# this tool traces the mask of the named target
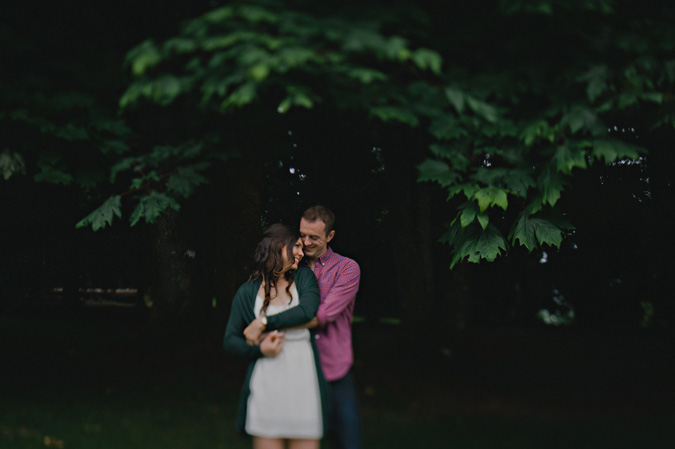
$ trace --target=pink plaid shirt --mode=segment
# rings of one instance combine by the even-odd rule
[[[352,336],[351,329],[355,300],[360,280],[360,269],[358,264],[353,260],[333,252],[328,246],[326,252],[320,257],[315,260],[314,272],[318,280],[321,301],[317,314],[319,325],[315,336],[324,375],[327,381],[339,380],[347,374],[353,362]]]

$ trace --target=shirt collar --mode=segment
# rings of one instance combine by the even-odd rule
[[[333,254],[333,252],[329,245],[327,247],[326,252],[321,256],[315,260],[323,265],[330,259]]]
[[[316,259],[315,262],[320,263],[322,266],[326,264],[333,254],[334,254],[330,246],[327,246],[326,252],[321,256]],[[303,258],[301,262],[302,267],[303,266],[309,266],[309,264],[307,258]]]

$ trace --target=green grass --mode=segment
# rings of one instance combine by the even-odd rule
[[[250,441],[235,433],[233,425],[244,365],[223,355],[217,344],[204,344],[195,330],[185,327],[163,335],[150,333],[141,318],[102,310],[77,311],[0,317],[0,448],[153,449],[250,448]],[[421,351],[414,345],[406,345],[405,337],[388,327],[356,328],[357,358],[355,373],[359,388],[366,449],[429,447],[476,449],[568,449],[675,448],[675,438],[671,429],[675,423],[675,411],[667,405],[673,402],[647,400],[624,403],[622,396],[628,398],[653,391],[647,387],[632,392],[600,388],[603,382],[589,376],[582,366],[561,372],[562,362],[548,366],[551,372],[534,370],[528,363],[542,369],[524,354],[516,367],[501,366],[504,356],[490,355],[479,345],[459,352],[454,359],[434,358],[434,350]],[[500,341],[499,354],[510,351],[503,337],[495,337]],[[665,379],[672,371],[665,370],[653,379]],[[639,386],[646,381],[636,378],[630,381]],[[609,365],[612,372],[626,367]],[[522,348],[522,340],[512,344]],[[571,380],[564,389],[561,382]]]
[[[210,403],[206,401],[183,401],[140,398],[123,395],[113,399],[85,399],[74,397],[65,397],[55,400],[41,400],[3,401],[0,417],[3,431],[2,447],[35,448],[48,446],[59,447],[110,449],[117,448],[197,448],[202,447],[225,448],[243,448],[249,446],[246,441],[229,431],[233,417],[223,409],[221,404]]]

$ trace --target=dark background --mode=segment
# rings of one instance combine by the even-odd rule
[[[412,414],[495,414],[514,418],[564,420],[601,416],[615,424],[640,420],[654,424],[644,433],[665,436],[675,417],[669,385],[675,370],[673,357],[672,232],[672,133],[632,135],[650,150],[640,163],[593,167],[575,176],[575,183],[564,192],[561,206],[576,227],[560,248],[530,253],[520,248],[490,264],[461,264],[451,271],[449,249],[434,241],[449,220],[444,192],[433,185],[416,183],[414,168],[420,157],[404,150],[415,136],[383,125],[374,126],[361,117],[317,110],[289,119],[266,123],[267,138],[290,148],[284,160],[265,160],[262,224],[280,221],[294,224],[305,208],[319,202],[331,208],[338,217],[334,250],[359,261],[363,275],[355,322],[356,373],[369,425],[387,426],[374,417],[383,410],[403,407]],[[3,395],[16,401],[39,394],[48,396],[148,391],[172,391],[180,382],[214,382],[228,376],[235,389],[242,366],[219,352],[228,306],[227,287],[219,283],[219,270],[233,270],[241,283],[246,279],[246,254],[222,262],[228,248],[219,242],[219,232],[245,232],[235,228],[223,229],[219,214],[236,214],[236,206],[217,203],[221,188],[234,188],[246,198],[246,180],[230,176],[215,180],[183,205],[178,228],[188,249],[197,255],[188,262],[198,309],[165,326],[155,326],[148,303],[159,263],[156,226],[119,222],[103,232],[74,227],[101,199],[71,186],[35,183],[29,174],[0,182],[0,309]],[[174,34],[180,22],[217,6],[215,2],[184,2],[170,7],[159,1],[119,2],[4,3],[2,8],[3,84],[33,83],[45,92],[78,88],[88,90],[104,108],[114,109],[128,79],[122,66],[126,51],[145,38],[163,39]],[[413,256],[418,245],[430,245],[432,273],[421,273]],[[5,430],[22,427],[3,415]],[[3,145],[12,146],[15,136],[4,132]],[[557,324],[542,319],[542,311],[559,318]]]

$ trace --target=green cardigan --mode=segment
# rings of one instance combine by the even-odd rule
[[[236,422],[236,426],[239,431],[245,434],[245,428],[248,398],[250,394],[250,381],[256,361],[263,356],[259,345],[253,346],[248,345],[243,334],[244,330],[255,318],[254,307],[257,293],[261,285],[260,281],[248,281],[239,288],[234,298],[224,337],[224,347],[227,352],[240,357],[248,358],[252,361],[248,366],[240,400]],[[265,330],[278,330],[302,325],[312,320],[316,315],[320,301],[318,283],[313,271],[306,267],[301,267],[294,274],[294,280],[299,296],[299,305],[279,314],[268,316],[268,323]],[[316,345],[312,334],[311,342],[319,384],[319,389],[322,407],[324,435],[327,433],[329,420],[329,406],[327,385],[323,375]]]

